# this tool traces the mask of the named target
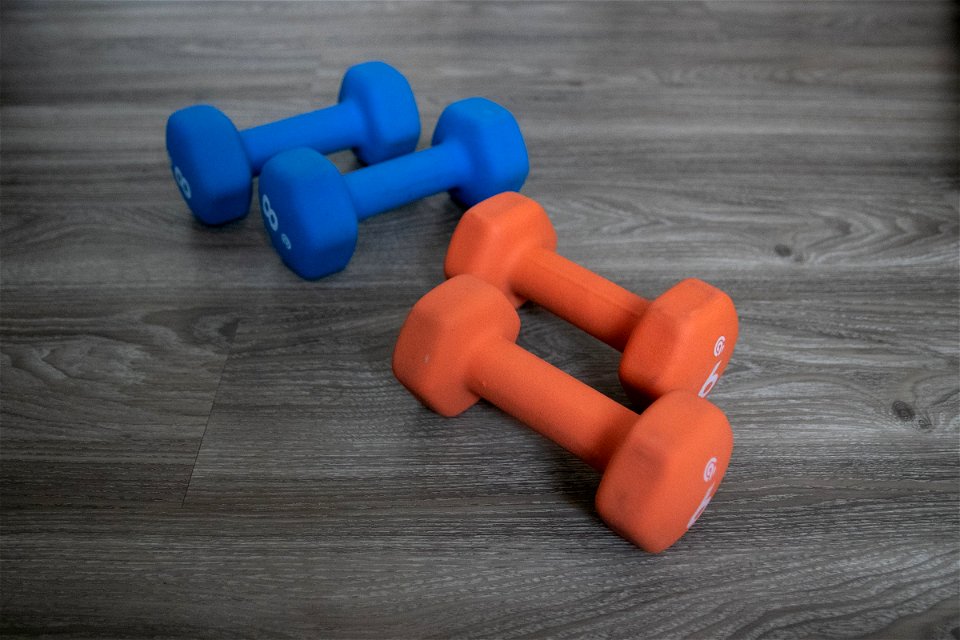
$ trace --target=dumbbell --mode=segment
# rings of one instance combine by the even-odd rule
[[[473,274],[496,286],[518,307],[528,298],[623,353],[618,373],[624,387],[633,399],[658,397],[673,389],[688,389],[704,398],[712,389],[730,359],[738,333],[738,318],[732,301],[724,292],[698,279],[685,279],[650,302],[556,253],[557,236],[547,214],[537,202],[518,193],[500,193],[467,210],[454,231],[445,260],[445,275]]]
[[[374,61],[356,65],[347,70],[342,81],[338,104],[333,106],[239,132],[226,115],[212,106],[196,105],[176,111],[167,121],[166,142],[173,173],[184,199],[196,217],[205,224],[221,224],[246,216],[251,198],[252,180],[271,157],[284,150],[305,146],[324,154],[352,147],[362,163],[371,164],[411,152],[416,148],[420,133],[419,113],[410,85],[401,73],[385,63]]]
[[[598,514],[616,532],[649,552],[661,552],[679,539],[704,511],[718,487],[727,468],[733,445],[729,423],[723,413],[708,401],[688,391],[675,390],[660,397],[639,415],[515,344],[521,323],[516,311],[500,290],[476,277],[461,274],[443,283],[417,301],[403,324],[393,353],[393,371],[399,381],[429,408],[446,417],[457,416],[483,397],[604,473],[594,500]]]
[[[296,149],[276,155],[265,166],[259,182],[261,213],[271,241],[285,263],[303,278],[317,278],[344,269],[353,254],[357,239],[358,221],[435,193],[448,190],[457,201],[469,206],[502,191],[520,189],[529,170],[526,148],[517,122],[508,110],[487,99],[475,97],[453,103],[442,112],[433,135],[432,147],[342,175],[326,157],[309,149]]]

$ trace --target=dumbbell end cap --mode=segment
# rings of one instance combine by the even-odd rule
[[[442,112],[433,135],[432,144],[437,145],[448,140],[458,140],[469,155],[470,170],[464,182],[450,192],[455,199],[467,206],[471,206],[491,196],[506,191],[519,191],[525,181],[529,171],[528,154],[522,133],[514,116],[504,107],[486,98],[472,97],[452,103]]]
[[[598,513],[611,528],[648,552],[657,553],[671,546],[688,530],[704,511],[717,490],[727,469],[733,446],[732,432],[724,414],[712,404],[687,391],[674,391],[659,398],[644,411],[608,464],[598,490],[595,503]]]
[[[504,192],[486,199],[467,210],[462,217],[452,236],[446,256],[444,266],[447,277],[468,273],[481,278],[500,289],[517,308],[526,301],[513,290],[511,277],[514,265],[529,249],[540,248],[555,252],[557,241],[556,233],[544,209],[534,200],[515,192]]]
[[[381,61],[370,61],[355,65],[348,69],[342,81],[339,102],[353,101],[359,106],[366,126],[364,140],[354,148],[355,155],[365,164],[373,164],[413,152],[417,146],[421,130],[419,112],[413,92],[407,80],[397,69]]]
[[[249,209],[252,190],[252,172],[238,131],[228,117],[216,108],[206,105],[196,105],[176,111],[167,119],[166,144],[173,174],[185,201],[197,219],[207,225],[219,225],[244,217]]]
[[[316,279],[339,271],[346,267],[355,250],[358,229],[356,213],[342,177],[335,165],[321,154],[311,149],[298,148],[275,155],[264,167],[259,180],[259,204],[264,225],[273,245],[287,266],[303,278]]]
[[[446,281],[423,296],[412,308],[400,331],[393,355],[393,371],[398,380],[427,407],[446,417],[458,415],[477,402],[479,397],[469,386],[469,369],[471,362],[491,339],[504,339],[514,342],[520,330],[520,320],[513,306],[496,288],[471,275],[461,275]]]
[[[729,362],[738,336],[738,319],[734,304],[727,294],[706,282],[691,278],[682,281],[651,302],[632,334],[624,350],[619,371],[621,382],[630,395],[636,399],[655,398],[675,389],[686,389],[706,397]]]

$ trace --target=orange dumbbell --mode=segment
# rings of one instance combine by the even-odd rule
[[[732,435],[728,421],[718,408],[689,391],[671,391],[658,399],[639,415],[514,344],[521,324],[517,312],[499,290],[479,279],[465,274],[446,281],[418,300],[403,325],[393,354],[393,370],[398,380],[429,408],[449,418],[463,412],[483,397],[604,472],[596,497],[597,512],[612,529],[647,551],[660,552],[678,540],[703,512],[723,478],[732,449]]]
[[[473,274],[496,286],[518,307],[528,298],[623,353],[619,370],[622,385],[632,397],[658,397],[671,390],[688,389],[704,398],[712,389],[730,359],[738,333],[738,318],[732,301],[724,292],[698,279],[685,279],[654,300],[648,301],[556,253],[557,236],[543,208],[536,201],[514,192],[502,192],[474,206],[464,214],[452,237],[445,260],[445,275]]]

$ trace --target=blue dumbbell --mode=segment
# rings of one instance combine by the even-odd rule
[[[309,149],[295,149],[275,156],[264,167],[259,184],[261,211],[265,225],[274,246],[288,266],[303,278],[317,278],[344,269],[353,254],[357,239],[358,221],[427,196],[447,190],[462,204],[470,206],[500,192],[520,190],[529,170],[526,147],[517,122],[509,111],[492,101],[482,98],[470,98],[449,105],[442,113],[433,135],[433,147],[342,175],[327,158]]]
[[[214,107],[202,105],[188,107],[172,113],[167,123],[166,140],[172,171],[187,204],[198,219],[207,224],[222,224],[245,216],[250,206],[253,179],[272,156],[289,149],[306,146],[324,154],[352,147],[361,162],[372,164],[412,152],[416,147],[420,132],[420,119],[414,96],[408,82],[400,72],[385,63],[376,61],[359,64],[349,68],[343,79],[337,105],[239,132],[226,115]]]

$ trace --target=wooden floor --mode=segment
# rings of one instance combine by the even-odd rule
[[[4,637],[249,638],[591,637],[960,638],[960,391],[958,387],[958,7],[950,1],[827,2],[237,3],[62,3],[2,2],[2,467],[2,633]],[[171,179],[163,143],[165,117],[180,106],[210,101],[245,127],[333,102],[345,67],[367,59],[386,59],[406,73],[419,98],[426,144],[441,109],[454,99],[484,94],[514,111],[527,138],[533,168],[524,192],[545,204],[559,231],[561,252],[639,293],[654,297],[683,277],[698,276],[730,292],[739,309],[742,334],[730,367],[711,397],[729,416],[737,440],[730,470],[714,502],[689,534],[663,555],[647,555],[607,530],[593,509],[596,472],[484,402],[457,419],[442,419],[418,405],[390,374],[390,355],[400,324],[414,301],[442,279],[442,257],[462,209],[442,194],[364,222],[356,255],[346,272],[315,283],[301,281],[276,259],[256,214],[226,228],[205,229],[191,219]],[[523,310],[521,344],[621,402],[616,353],[534,306]],[[345,171],[356,165],[345,152],[334,157]]]

